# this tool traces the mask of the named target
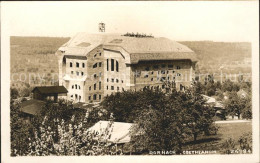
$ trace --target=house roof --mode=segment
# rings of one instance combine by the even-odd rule
[[[79,33],[74,37],[67,43],[59,49],[66,49],[65,52],[66,55],[85,56],[91,51],[98,46],[101,45],[105,46],[107,48],[112,48],[118,47],[130,54],[130,60],[135,63],[141,60],[156,60],[185,59],[189,59],[193,61],[197,61],[196,55],[191,49],[186,46],[179,43],[163,37],[155,38],[146,37],[142,38],[130,37],[113,34],[95,34]],[[78,46],[83,44],[89,46]]]
[[[21,111],[28,114],[32,115],[36,115],[40,114],[41,111],[43,106],[45,105],[45,102],[40,100],[30,99],[32,100],[25,101],[21,103]]]
[[[45,86],[41,87],[36,87],[31,91],[34,92],[37,90],[41,93],[44,94],[57,94],[62,93],[66,93],[69,91],[63,86]]]
[[[133,124],[131,123],[117,122],[113,122],[112,127],[111,136],[108,140],[109,142],[121,144],[119,143],[125,143],[130,142],[131,137],[130,136],[130,131]],[[93,132],[99,132],[97,133],[102,134],[102,132],[104,132],[107,127],[109,123],[109,121],[99,121],[93,126],[88,129],[88,131]]]

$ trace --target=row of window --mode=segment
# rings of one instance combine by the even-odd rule
[[[80,67],[80,63],[76,62],[76,67],[79,68]],[[70,63],[70,67],[73,67],[73,63],[71,61]],[[82,68],[85,68],[85,63],[82,63]]]
[[[110,87],[111,90],[115,90],[115,89],[115,87],[113,86]],[[119,88],[118,86],[116,90],[119,91],[120,91],[120,86]],[[107,90],[109,90],[109,86],[107,86]],[[122,91],[124,91],[124,88],[122,86]]]
[[[78,89],[80,90],[81,88],[80,89],[80,85],[74,84],[76,85],[72,85],[72,89],[75,89],[73,88]]]
[[[97,85],[96,82],[93,86],[93,90],[96,90]],[[101,89],[101,82],[98,83],[99,87],[98,85],[100,91]],[[90,85],[89,90],[90,92],[92,88],[92,87]]]
[[[84,76],[84,72],[80,72],[76,71],[76,75],[79,76],[80,76],[81,73],[81,76]],[[74,71],[71,71],[71,75],[75,74],[74,73]]]
[[[114,78],[111,78],[111,82],[115,82]],[[119,79],[116,79],[116,83],[119,83]],[[109,82],[109,78],[107,78],[107,82]],[[123,80],[121,80],[121,83],[123,83]]]
[[[97,100],[97,95],[95,93],[93,96],[93,100]],[[89,101],[92,100],[92,96],[90,96],[88,97]],[[101,99],[101,95],[98,95],[99,99],[100,101]]]
[[[95,63],[93,66],[93,68],[102,67],[102,62],[97,62],[99,63]]]
[[[160,87],[161,86],[152,86],[150,87],[153,91],[155,89],[159,89]],[[180,85],[180,90],[185,90],[185,85],[184,87],[181,83]],[[166,87],[165,85],[161,85],[162,90],[163,89],[167,88]],[[143,89],[143,90],[149,88],[149,87],[150,86],[145,86]],[[175,86],[176,86],[176,85],[175,84]]]
[[[173,69],[174,66],[172,64],[168,64],[168,66],[167,66],[169,69]],[[159,67],[159,65],[153,65],[153,69],[158,69]],[[166,65],[167,64],[163,64],[162,63],[161,68],[166,68]],[[149,65],[148,67],[145,68],[146,71],[149,71],[150,69]],[[176,69],[181,69],[181,67],[180,66],[176,66]]]
[[[116,67],[116,72],[119,72],[119,62],[117,60],[111,59],[111,65],[110,70],[113,71],[115,70]],[[107,59],[107,71],[109,71],[109,67],[110,63],[109,65],[109,59]]]
[[[79,100],[80,103],[81,97],[81,96],[77,94],[75,94],[75,100]],[[74,97],[74,95],[71,95],[72,100]]]
[[[97,55],[101,56],[102,55],[101,51],[99,54],[94,54],[94,58],[98,56]]]

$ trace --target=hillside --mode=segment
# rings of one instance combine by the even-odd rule
[[[57,49],[62,45],[67,42],[70,38],[52,37],[10,37],[11,53],[11,75],[14,75],[12,79],[12,87],[21,87],[21,82],[17,83],[17,81],[20,77],[26,83],[30,83],[30,86],[37,85],[50,85],[57,84],[57,81],[52,81],[51,79],[53,75],[57,78],[58,72],[58,64],[56,56],[54,55]],[[237,72],[251,73],[251,43],[231,43],[223,42],[201,41],[184,41],[179,43],[181,43],[189,47],[198,54],[198,60],[199,58],[198,66],[201,73],[218,73],[220,69],[224,72],[229,73],[239,73]],[[39,79],[44,79],[41,83]]]
[[[246,73],[251,73],[251,44],[247,42],[222,42],[202,41],[186,41],[182,42],[179,42],[187,46],[197,53],[199,61],[198,66],[200,70],[200,72],[204,73],[208,72],[211,73],[215,73],[221,70],[226,73],[239,73],[237,72]]]

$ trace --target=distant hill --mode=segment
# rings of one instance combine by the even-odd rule
[[[179,43],[181,43],[187,46],[191,49],[196,53],[197,53],[199,61],[198,66],[201,72],[207,72],[211,73],[222,70],[222,71],[232,73],[238,72],[251,73],[251,43],[245,42],[224,42],[202,41],[183,41]]]

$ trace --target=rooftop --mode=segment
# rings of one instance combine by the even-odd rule
[[[102,45],[109,49],[110,48],[120,48],[130,54],[130,60],[134,62],[141,60],[152,59],[156,60],[171,59],[189,59],[193,61],[197,60],[195,53],[191,49],[184,45],[166,38],[162,37],[155,38],[149,37],[143,37],[141,38],[124,36],[116,34],[95,34],[79,33],[75,36],[60,48],[61,49],[65,50],[65,55],[85,56],[91,51],[98,46]]]
[[[45,102],[40,100],[30,99],[32,100],[25,101],[21,103],[21,111],[28,114],[32,115],[36,115],[40,114],[41,111],[43,106],[45,105]]]
[[[63,86],[44,86],[40,87],[36,87],[31,91],[34,92],[37,90],[42,94],[55,94],[62,93],[66,93],[69,91]]]

